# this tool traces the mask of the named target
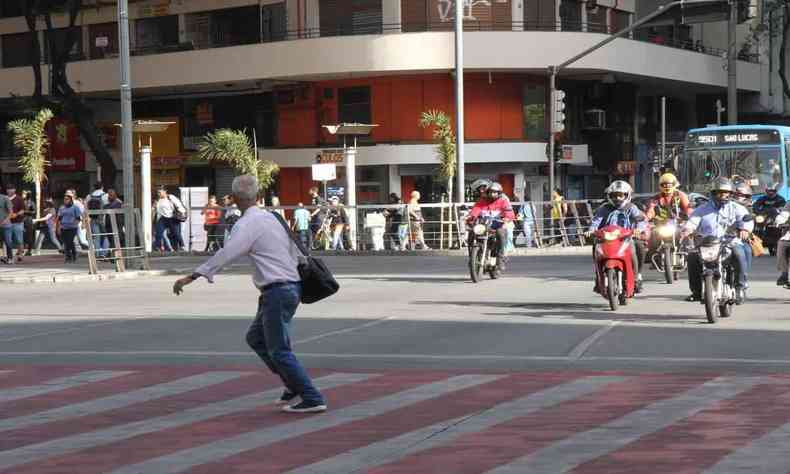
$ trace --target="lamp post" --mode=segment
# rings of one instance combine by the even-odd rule
[[[141,164],[141,218],[143,229],[143,240],[142,245],[147,253],[152,251],[152,205],[151,166],[151,159],[153,147],[152,138],[153,134],[160,133],[166,131],[170,125],[177,123],[175,122],[166,122],[142,120],[133,121],[131,129],[134,133],[148,135],[148,143],[144,145],[142,140],[142,136],[138,136],[138,146],[140,154]],[[134,236],[134,221],[132,218],[127,225],[127,235]],[[127,202],[127,205],[133,206],[133,202]],[[122,126],[120,123],[115,125]]]
[[[344,159],[346,167],[346,205],[354,208],[352,213],[349,216],[350,238],[352,246],[356,248],[357,223],[356,214],[356,181],[355,166],[357,147],[357,137],[360,135],[369,135],[374,127],[379,126],[376,124],[341,123],[341,124],[323,126],[330,134],[335,135],[343,136],[343,147]],[[353,136],[353,147],[347,147],[347,136]]]

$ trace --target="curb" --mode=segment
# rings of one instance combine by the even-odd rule
[[[23,277],[0,277],[0,284],[16,284],[47,283],[54,284],[91,281],[128,280],[146,277],[161,276],[176,274],[177,272],[173,270],[153,270],[145,271],[141,270],[121,273],[92,274],[81,274],[55,273],[49,276]]]

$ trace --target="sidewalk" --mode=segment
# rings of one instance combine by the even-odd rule
[[[77,263],[65,264],[62,255],[52,252],[48,252],[43,255],[26,257],[23,262],[10,265],[0,264],[0,284],[61,283],[125,279],[178,274],[193,268],[209,255],[201,252],[171,254],[161,255],[154,252],[150,257],[151,271],[133,270],[122,273],[115,272],[114,266],[107,262],[100,263],[99,274],[89,275],[87,254],[81,253]],[[466,256],[466,249],[456,250],[381,251],[329,252],[313,252],[314,256],[371,256],[391,257],[434,256],[459,257]],[[508,255],[513,257],[534,256],[585,255],[591,252],[590,247],[550,247],[542,249],[531,249],[517,248]]]

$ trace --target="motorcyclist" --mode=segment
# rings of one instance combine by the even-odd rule
[[[742,304],[746,297],[746,290],[748,286],[748,279],[749,267],[745,251],[745,243],[754,227],[754,221],[744,221],[745,217],[749,216],[749,212],[741,205],[731,200],[736,188],[729,178],[717,178],[712,184],[710,189],[711,199],[705,204],[694,211],[691,217],[684,227],[682,232],[683,238],[694,234],[701,238],[712,236],[718,238],[724,237],[729,229],[734,226],[738,231],[738,236],[732,241],[733,263],[738,277],[736,285],[736,304]],[[691,294],[685,301],[702,301],[702,262],[698,253],[690,253],[688,259],[688,272]]]
[[[659,180],[660,192],[650,200],[645,211],[646,218],[656,226],[660,226],[672,219],[677,219],[681,217],[688,218],[691,214],[693,210],[688,196],[683,192],[678,189],[679,182],[675,175],[671,173],[664,173]],[[651,234],[649,245],[649,249],[652,253],[659,247],[659,240],[657,235]]]
[[[485,197],[487,189],[492,183],[490,180],[483,178],[474,181],[471,185],[473,200],[477,201]]]
[[[615,225],[643,233],[646,228],[646,220],[644,214],[631,201],[633,190],[627,182],[618,180],[611,183],[605,192],[608,202],[597,209],[589,230],[587,234],[591,234],[600,228],[609,225]],[[633,237],[631,241],[632,246],[633,266],[637,271],[636,288],[637,293],[642,292],[642,277],[641,272],[646,252],[645,243]]]
[[[470,212],[467,218],[467,225],[473,224],[476,219],[481,216],[498,218],[502,220],[502,224],[496,230],[497,239],[498,243],[497,248],[497,254],[500,270],[504,270],[504,253],[507,240],[507,235],[506,224],[515,220],[515,215],[510,200],[504,195],[502,185],[496,182],[494,182],[487,186],[485,192],[476,203]],[[474,242],[474,235],[470,232],[468,238],[468,242]]]
[[[735,182],[735,187],[734,200],[746,208],[751,212],[753,204],[753,200],[752,198],[753,194],[751,186],[745,181],[741,180]]]
[[[777,281],[777,285],[790,289],[790,282],[788,278],[788,260],[790,249],[790,230],[784,229],[784,234],[777,243],[777,249],[776,253],[777,261],[777,267],[780,272],[780,275]],[[781,209],[781,214],[787,213],[790,214],[790,202]]]
[[[765,195],[755,201],[753,207],[755,214],[766,214],[771,209],[780,209],[786,205],[786,200],[778,194],[779,184],[771,184],[765,188]]]

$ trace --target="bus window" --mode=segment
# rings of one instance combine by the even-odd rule
[[[688,190],[694,192],[707,192],[710,184],[715,179],[721,177],[733,178],[740,177],[747,180],[752,187],[754,193],[762,193],[767,185],[774,184],[783,184],[783,177],[781,163],[781,148],[777,147],[763,148],[741,148],[719,149],[687,150],[686,159],[681,173],[686,180]]]

